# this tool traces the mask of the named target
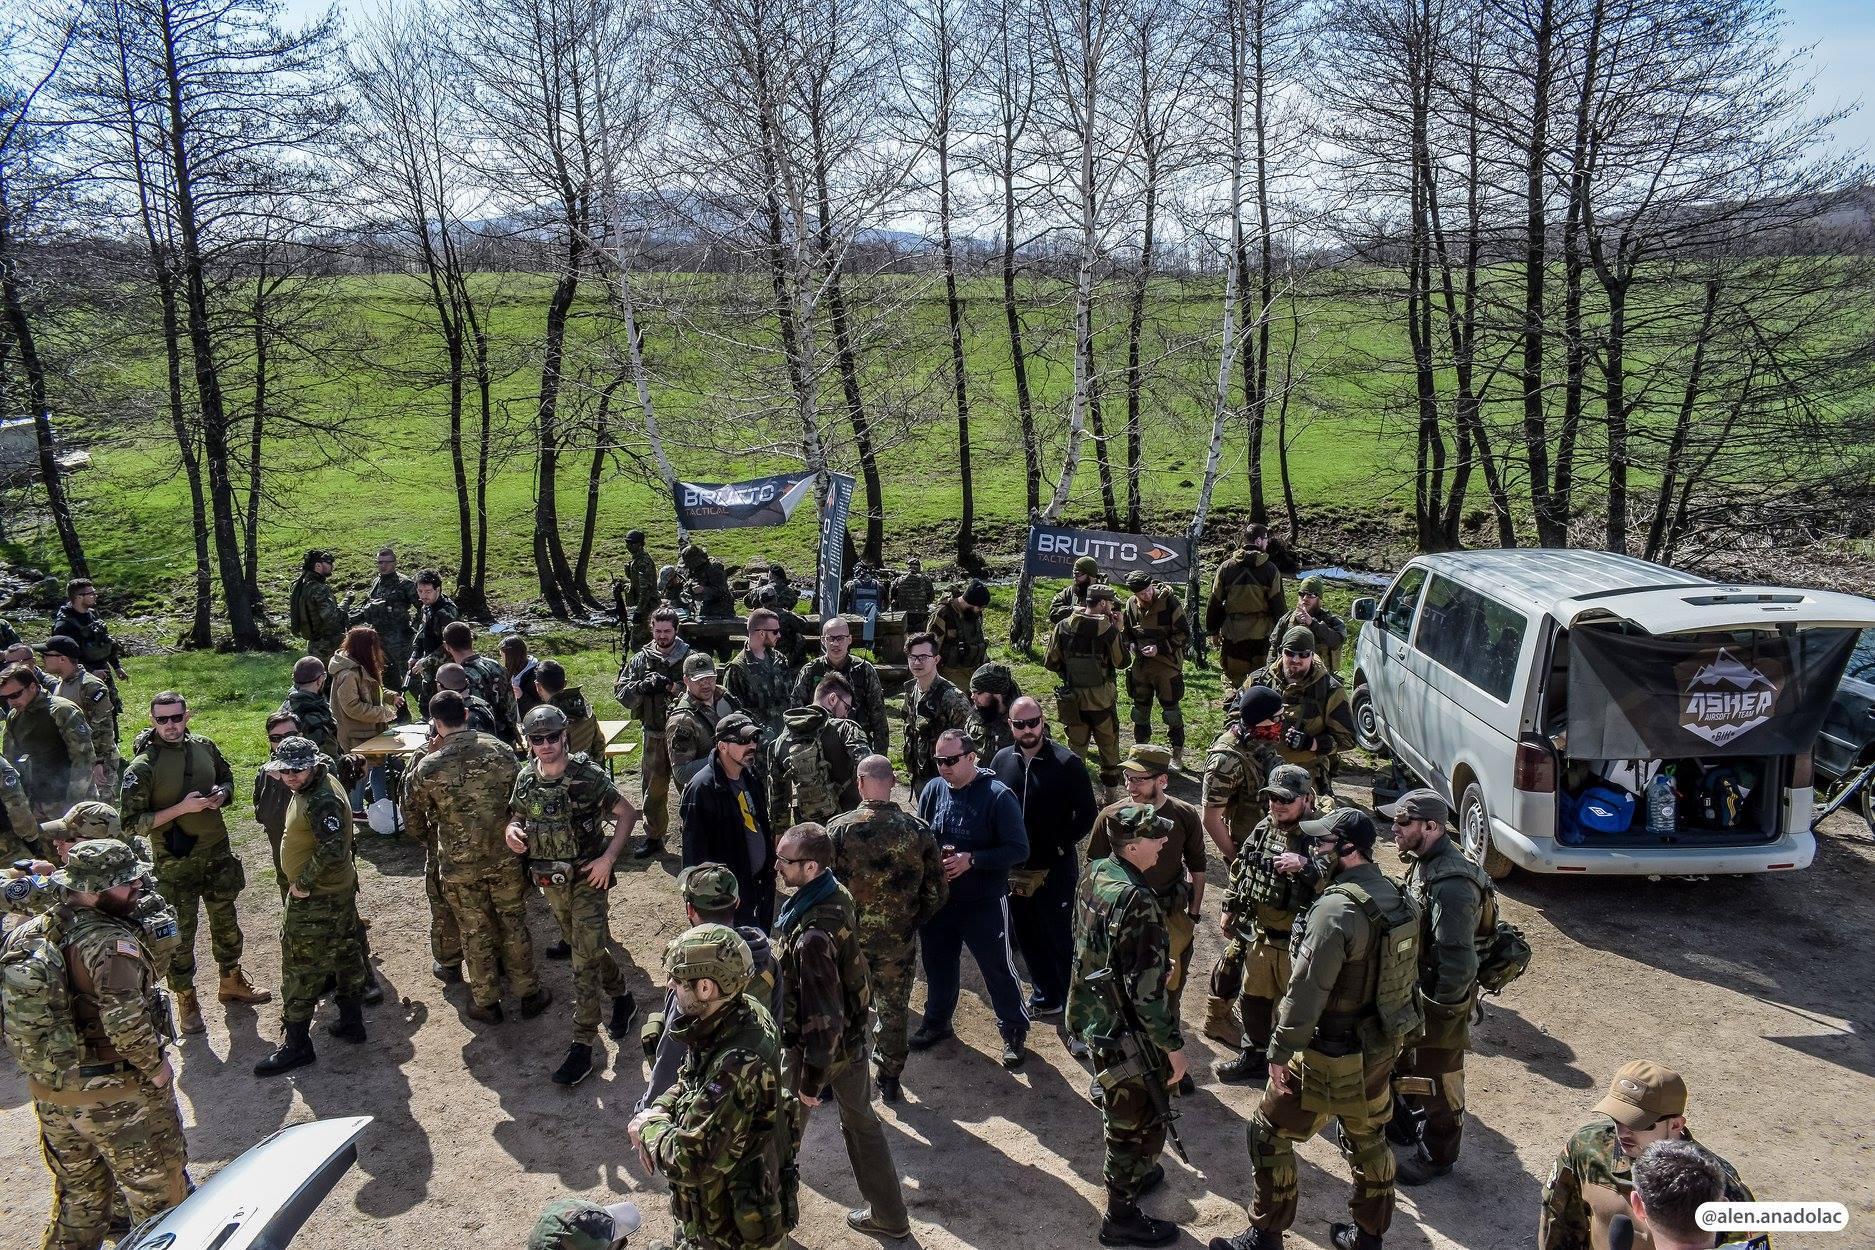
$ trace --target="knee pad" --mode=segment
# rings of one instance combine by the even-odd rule
[[[1258,1111],[1250,1117],[1246,1130],[1247,1145],[1253,1167],[1275,1170],[1294,1166],[1294,1144],[1280,1134],[1275,1127]]]

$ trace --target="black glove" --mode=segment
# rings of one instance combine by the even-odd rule
[[[1314,751],[1315,738],[1296,727],[1292,726],[1285,729],[1283,736],[1284,743],[1293,750],[1302,751]]]

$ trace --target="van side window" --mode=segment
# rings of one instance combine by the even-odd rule
[[[1875,627],[1862,631],[1852,654],[1846,676],[1864,682],[1875,683]]]
[[[1423,568],[1411,568],[1400,577],[1388,595],[1378,614],[1376,623],[1387,632],[1404,641],[1409,636],[1414,612],[1427,575]]]
[[[1413,645],[1433,661],[1501,702],[1508,702],[1513,687],[1527,623],[1523,614],[1444,577],[1434,576],[1430,582]]]

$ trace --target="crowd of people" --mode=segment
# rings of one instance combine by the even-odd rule
[[[1531,958],[1519,933],[1499,920],[1493,883],[1451,838],[1451,810],[1435,790],[1412,790],[1378,811],[1408,868],[1398,882],[1378,867],[1375,817],[1334,797],[1338,758],[1354,741],[1335,658],[1347,632],[1306,578],[1292,610],[1259,526],[1217,571],[1203,620],[1227,672],[1227,723],[1189,770],[1181,708],[1190,625],[1176,589],[1134,570],[1122,595],[1086,560],[1048,609],[1059,741],[1041,700],[987,653],[984,583],[960,581],[907,637],[902,691],[854,649],[854,621],[836,615],[791,648],[785,619],[799,602],[779,565],[747,596],[746,641],[727,663],[683,640],[686,586],[721,609],[720,566],[687,546],[684,584],[656,572],[635,530],[621,625],[633,640],[612,692],[640,729],[635,797],[611,774],[593,704],[558,663],[510,635],[488,656],[429,569],[407,579],[385,548],[362,607],[336,599],[331,552],[308,552],[289,618],[308,645],[265,728],[270,756],[251,786],[280,898],[281,1041],[253,1070],[264,1079],[315,1063],[314,1009],[332,998],[331,1038],[363,1043],[376,986],[353,856],[371,804],[388,801],[425,852],[433,975],[468,987],[467,1017],[487,1028],[552,1007],[525,912],[530,889],[542,895],[559,933],[538,955],[571,961],[569,1046],[551,1081],[574,1087],[599,1067],[599,1037],[642,1045],[651,1073],[627,1134],[643,1168],[666,1179],[680,1245],[736,1250],[777,1248],[796,1222],[801,1133],[816,1108],[834,1103],[864,1204],[847,1216],[854,1230],[892,1240],[912,1231],[891,1141],[873,1105],[901,1101],[908,1064],[952,1042],[965,949],[980,970],[1009,1070],[1025,1065],[1034,1021],[1057,1019],[1105,1124],[1103,1245],[1164,1246],[1179,1230],[1145,1212],[1180,1096],[1196,1092],[1181,1004],[1207,896],[1226,942],[1208,982],[1202,1030],[1234,1050],[1209,1079],[1263,1087],[1247,1129],[1253,1180],[1246,1229],[1210,1250],[1271,1250],[1297,1217],[1296,1147],[1331,1123],[1353,1179],[1348,1218],[1328,1231],[1337,1250],[1381,1246],[1399,1184],[1435,1184],[1459,1163],[1466,1113],[1464,1062],[1481,993],[1503,989]],[[196,988],[196,926],[206,910],[220,1003],[271,1002],[242,969],[244,867],[228,841],[236,778],[218,745],[193,730],[184,692],[158,691],[120,764],[121,659],[87,583],[73,582],[72,604],[37,647],[10,640],[0,691],[7,709],[0,787],[6,844],[5,1042],[27,1076],[55,1186],[46,1247],[83,1250],[181,1200],[189,1186],[169,1048],[207,1026]],[[1699,1196],[1749,1198],[1735,1171],[1687,1132],[1685,1082],[1662,1065],[1641,1059],[1619,1070],[1591,1120],[1565,1144],[1540,1201],[1541,1250],[1589,1250],[1631,1221],[1663,1249],[1715,1244],[1690,1221]],[[609,930],[611,891],[627,856],[676,867],[687,927],[663,952],[663,999],[642,1017]],[[622,1209],[560,1202],[543,1217],[534,1246],[598,1246],[633,1222]],[[406,717],[428,725],[421,748],[396,763],[357,750]],[[1131,699],[1134,743],[1119,750],[1120,682]],[[920,963],[927,992],[915,1030],[910,999]],[[1196,804],[1169,793],[1178,775],[1197,780]],[[668,851],[674,782],[678,849]],[[1212,849],[1228,873],[1207,882]]]

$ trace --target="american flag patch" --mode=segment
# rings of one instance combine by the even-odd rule
[[[131,957],[139,957],[142,953],[141,949],[138,944],[128,939],[118,939],[115,944],[117,953],[123,955]]]

